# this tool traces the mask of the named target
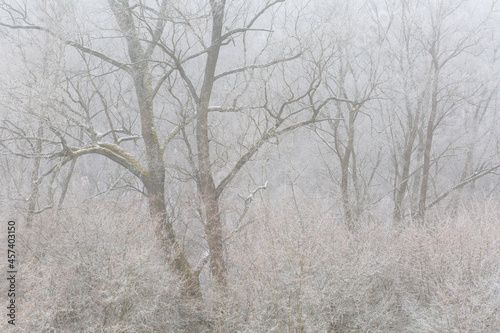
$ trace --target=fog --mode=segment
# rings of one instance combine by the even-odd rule
[[[0,327],[23,332],[496,332],[500,330],[500,180],[499,9],[496,1],[407,0],[367,1],[279,0],[240,1],[104,0],[85,1],[65,0],[0,1],[0,183],[0,212],[7,229],[2,247],[9,256],[0,265],[16,281],[0,285],[10,305]]]

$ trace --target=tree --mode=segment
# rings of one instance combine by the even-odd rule
[[[137,177],[143,185],[148,199],[151,218],[158,224],[156,234],[167,258],[182,281],[185,300],[189,303],[192,299],[200,301],[201,293],[198,278],[191,267],[177,241],[176,236],[165,206],[165,164],[163,158],[163,149],[156,130],[157,118],[154,113],[154,100],[158,89],[165,79],[161,79],[153,85],[152,56],[165,29],[167,18],[167,1],[163,1],[156,10],[140,4],[131,7],[127,2],[110,1],[109,5],[118,25],[118,30],[123,37],[128,58],[126,62],[122,62],[102,52],[93,49],[73,40],[68,39],[61,32],[30,21],[29,9],[19,6],[3,4],[3,9],[12,15],[10,23],[0,23],[6,28],[33,31],[42,31],[74,49],[83,63],[83,73],[87,72],[87,80],[82,80],[81,76],[66,79],[66,87],[60,86],[61,93],[53,99],[51,107],[55,114],[39,112],[32,114],[49,128],[55,140],[48,142],[53,147],[61,147],[44,156],[50,160],[57,160],[40,178],[57,171],[63,166],[81,156],[92,154],[103,155],[125,168]],[[130,140],[135,140],[139,137],[133,133],[132,127],[127,127],[126,115],[120,113],[119,104],[106,99],[107,95],[113,95],[113,91],[102,89],[120,87],[123,78],[121,71],[130,79],[135,93],[136,108],[140,126],[140,137],[143,141],[145,153],[145,166],[134,156],[123,149],[120,145]],[[96,130],[98,115],[104,113],[109,126],[102,134]],[[96,84],[99,77],[94,74],[98,73],[114,81],[115,86],[101,87]],[[78,139],[71,131],[75,128],[83,129],[89,141]],[[150,31],[149,38],[143,39],[143,32],[150,28],[149,24],[154,24],[154,31]],[[104,112],[96,108],[95,99],[100,99]],[[72,50],[68,55],[70,61],[74,59],[75,54]],[[158,17],[150,17],[147,12],[152,10]],[[56,16],[57,13],[47,12],[46,17]],[[166,72],[167,76],[174,72],[171,66]],[[109,136],[113,138],[112,142],[103,141]],[[53,120],[61,120],[61,124]],[[67,77],[72,76],[67,71]],[[115,94],[120,95],[119,89]]]
[[[397,79],[398,85],[384,88],[390,107],[388,125],[395,173],[393,180],[394,220],[399,221],[404,217],[405,203],[410,198],[409,211],[413,210],[413,216],[423,220],[427,209],[427,202],[432,174],[431,165],[438,166],[440,160],[453,149],[455,138],[450,138],[438,152],[433,154],[435,143],[435,134],[453,114],[464,107],[464,100],[470,98],[465,91],[465,72],[458,74],[456,68],[466,62],[474,66],[481,66],[480,61],[473,56],[483,47],[487,47],[483,42],[487,34],[487,22],[491,13],[488,8],[465,1],[454,3],[443,1],[438,3],[401,1],[393,10],[387,9],[393,23],[388,37],[388,58],[393,59],[392,76]],[[477,20],[470,21],[463,16],[464,11],[474,11],[477,15]],[[419,197],[414,199],[410,193],[410,185],[413,179],[413,192]],[[478,93],[472,88],[473,94]]]
[[[274,28],[285,35],[290,25],[277,19],[278,10],[285,0],[268,1],[261,5],[249,5],[243,13],[238,8],[244,8],[243,3],[235,2],[228,8],[225,1],[211,1],[205,5],[195,2],[179,7],[174,3],[165,0],[155,4],[110,0],[109,8],[117,24],[116,28],[104,25],[88,32],[77,26],[74,31],[57,25],[58,8],[41,13],[40,22],[35,21],[30,8],[4,3],[2,9],[11,16],[0,24],[12,31],[21,31],[34,39],[42,33],[64,49],[68,65],[59,67],[64,77],[51,100],[51,113],[32,113],[33,118],[41,120],[53,138],[47,142],[45,158],[52,163],[38,178],[42,179],[84,155],[101,155],[120,165],[135,176],[144,189],[151,217],[157,225],[156,234],[167,259],[181,280],[187,304],[192,300],[201,302],[201,288],[199,278],[203,265],[193,267],[179,241],[167,208],[166,173],[168,162],[175,159],[169,155],[169,144],[195,126],[194,149],[190,149],[194,138],[185,136],[186,155],[201,198],[210,271],[219,289],[224,290],[227,285],[227,270],[224,254],[224,231],[220,205],[224,191],[246,165],[268,140],[324,119],[321,111],[330,100],[316,93],[323,80],[315,64],[298,62],[302,55],[301,40],[287,37],[291,44],[273,49]],[[221,146],[211,132],[213,119],[227,124],[231,119],[245,117],[247,111],[250,115],[242,133],[235,132],[236,141],[241,143],[237,154],[231,153],[232,161],[226,161],[225,169],[213,171],[213,163]],[[222,49],[235,46],[244,59],[221,66],[219,58]],[[232,91],[221,91],[222,81],[234,83]],[[260,53],[247,47],[250,43],[262,45]],[[111,46],[100,41],[109,38],[117,39]],[[292,69],[297,70],[297,77],[290,77],[285,74]],[[130,144],[140,141],[143,153]],[[271,18],[269,28],[263,23],[264,17]],[[296,11],[297,19],[301,7],[290,7]],[[101,15],[106,15],[108,8],[103,6]],[[208,43],[205,28],[210,25]],[[220,106],[210,105],[215,101],[221,102]]]
[[[315,130],[319,138],[330,151],[334,153],[340,167],[339,184],[344,217],[349,230],[354,230],[363,208],[367,203],[367,193],[381,160],[380,151],[371,157],[368,151],[360,149],[363,129],[366,125],[370,133],[373,119],[377,117],[378,109],[370,107],[370,103],[378,98],[378,88],[385,79],[383,69],[384,63],[377,57],[385,46],[384,32],[379,35],[370,31],[376,18],[370,17],[370,13],[363,10],[355,4],[347,4],[338,7],[339,13],[325,15],[324,24],[332,30],[328,23],[335,14],[335,23],[344,26],[345,31],[340,30],[337,36],[331,37],[333,41],[322,48],[318,61],[324,62],[325,94],[334,101],[328,126],[319,127]],[[330,165],[332,164],[328,158],[326,165],[328,172],[335,179],[336,173]],[[317,45],[323,45],[324,35],[318,37]],[[363,161],[369,164],[369,171],[363,170]],[[368,125],[362,123],[363,117],[368,121]],[[359,157],[363,155],[367,156],[363,160]],[[360,19],[363,23],[355,21]]]

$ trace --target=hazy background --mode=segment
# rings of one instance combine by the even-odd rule
[[[496,1],[417,0],[357,1],[286,0],[282,1],[100,1],[0,1],[0,183],[1,218],[15,217],[19,227],[18,332],[497,332],[500,327],[500,214],[499,9]]]

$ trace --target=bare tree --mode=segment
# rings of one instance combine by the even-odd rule
[[[428,189],[430,173],[431,157],[431,152],[435,130],[444,117],[457,108],[457,101],[445,96],[441,95],[442,88],[443,72],[448,64],[460,56],[477,46],[483,36],[481,36],[482,29],[479,27],[470,26],[470,31],[460,31],[456,26],[458,22],[454,18],[456,11],[461,10],[461,6],[467,7],[467,2],[461,2],[450,6],[445,3],[441,3],[434,8],[430,8],[430,21],[431,35],[426,39],[420,40],[424,49],[430,55],[432,78],[430,96],[430,113],[427,122],[424,142],[424,157],[422,171],[422,179],[419,203],[417,216],[423,220],[427,209],[426,202],[428,194]],[[454,36],[453,40],[450,44],[448,41],[450,35]],[[446,91],[450,95],[454,92]]]
[[[298,62],[303,53],[300,40],[273,50],[274,28],[286,34],[290,27],[275,18],[284,0],[269,1],[260,6],[251,5],[243,15],[237,9],[240,4],[227,7],[225,1],[211,1],[205,5],[197,3],[182,8],[166,0],[150,6],[140,2],[109,0],[109,8],[103,8],[103,16],[110,9],[118,27],[104,26],[95,29],[87,38],[84,32],[67,30],[57,26],[56,13],[49,10],[40,14],[45,20],[36,21],[27,7],[3,4],[2,9],[10,15],[0,25],[13,32],[20,31],[34,38],[42,34],[65,50],[69,66],[59,68],[65,75],[51,101],[51,113],[31,113],[32,117],[44,123],[51,137],[46,143],[48,166],[38,177],[38,181],[57,172],[65,165],[87,155],[101,155],[123,167],[137,178],[148,200],[150,216],[156,223],[156,235],[167,259],[182,282],[185,303],[202,302],[199,276],[204,265],[192,267],[174,229],[175,218],[168,214],[166,184],[166,168],[171,159],[169,143],[186,133],[189,126],[194,126],[195,138],[187,137],[183,140],[188,146],[186,155],[201,198],[210,270],[217,286],[223,291],[227,285],[227,268],[224,256],[224,224],[220,208],[223,192],[266,142],[297,129],[314,123],[324,118],[320,111],[333,99],[322,98],[317,89],[323,82],[317,66]],[[213,166],[222,148],[213,132],[212,120],[227,123],[249,112],[253,112],[243,133],[233,133],[240,144],[237,154],[225,154],[232,158],[215,174]],[[218,71],[221,50],[237,45],[243,61],[229,62]],[[228,99],[221,89],[223,82],[235,82]],[[100,40],[117,36],[118,42],[111,47]],[[247,46],[251,43],[260,43],[262,49],[257,53]],[[289,70],[299,70],[298,79],[287,76]],[[265,17],[270,18],[270,28],[263,22]],[[205,28],[210,25],[208,44]],[[134,147],[140,141],[142,150]],[[204,319],[190,318],[196,322]],[[221,104],[213,106],[214,100]]]
[[[340,30],[338,35],[332,39],[336,42],[327,44],[323,43],[324,36],[319,36],[318,44],[322,46],[318,59],[324,72],[325,82],[325,95],[335,103],[331,103],[330,119],[327,126],[317,127],[316,133],[320,139],[329,150],[334,153],[340,167],[339,184],[344,217],[348,228],[353,231],[367,200],[368,191],[380,162],[380,153],[373,154],[361,149],[364,129],[369,128],[368,133],[373,131],[373,119],[378,117],[376,108],[371,107],[370,103],[378,98],[380,84],[386,79],[383,68],[384,64],[379,57],[380,51],[385,47],[384,24],[355,4],[344,4],[339,11],[329,15],[325,13],[325,24],[328,28],[332,16],[336,18],[335,22],[347,26],[346,33]],[[336,174],[329,157],[325,162],[329,174],[335,179]],[[381,31],[369,31],[376,23],[380,25]],[[368,172],[362,169],[363,161],[370,164]],[[360,19],[363,23],[352,23]],[[369,125],[363,124],[363,118]],[[360,157],[364,155],[366,162]]]
[[[176,236],[165,206],[165,168],[162,148],[156,130],[157,122],[154,112],[155,87],[153,83],[153,71],[151,63],[156,44],[165,29],[167,13],[167,1],[163,1],[156,10],[143,5],[135,6],[126,2],[110,1],[109,5],[118,25],[118,31],[124,38],[126,54],[120,56],[125,62],[116,59],[111,56],[87,46],[75,40],[69,39],[59,31],[31,21],[27,6],[3,4],[2,8],[11,15],[8,23],[4,21],[0,25],[15,30],[40,31],[73,48],[82,60],[84,72],[88,73],[86,82],[68,79],[66,87],[61,86],[61,94],[52,100],[54,114],[41,112],[33,115],[45,123],[54,138],[48,143],[52,145],[52,152],[45,155],[48,160],[59,160],[38,177],[39,179],[58,171],[61,167],[81,156],[92,154],[102,155],[117,163],[135,175],[143,184],[148,199],[151,218],[157,223],[156,234],[167,258],[182,281],[185,300],[200,300],[201,294],[199,282],[177,241]],[[99,72],[105,76],[117,79],[116,84],[119,89],[125,89],[120,84],[124,74],[130,78],[135,92],[136,109],[140,124],[140,136],[134,134],[132,128],[125,127],[127,115],[121,114],[117,104],[108,105],[104,91],[95,82],[100,76],[93,76]],[[145,153],[145,166],[135,157],[119,146],[130,140],[135,140],[140,137],[143,141]],[[99,132],[94,125],[96,116],[103,113],[109,127],[103,132]],[[79,139],[77,135],[79,129],[83,129],[89,141]],[[149,28],[148,23],[155,27],[149,34],[149,38],[144,38],[143,32]],[[107,93],[120,99],[120,90]],[[97,98],[101,101],[102,109],[95,110]],[[112,136],[113,142],[103,141],[108,136]],[[157,17],[150,17],[149,12],[157,13]],[[46,17],[58,13],[45,12]],[[94,68],[96,64],[102,66],[100,70]],[[77,133],[71,133],[72,128],[77,128]],[[165,81],[160,79],[157,88]],[[171,67],[166,74],[174,72]],[[113,120],[109,115],[114,111]]]
[[[449,120],[451,116],[464,106],[464,100],[471,97],[464,89],[466,73],[457,75],[457,67],[466,62],[472,63],[471,55],[476,55],[487,35],[487,23],[490,13],[489,9],[464,1],[457,3],[440,2],[436,3],[402,1],[395,8],[385,8],[392,19],[393,27],[388,35],[388,58],[394,60],[391,71],[398,84],[384,87],[390,109],[388,127],[388,133],[392,147],[394,174],[392,183],[394,206],[393,217],[397,222],[403,218],[405,210],[412,211],[414,205],[418,206],[411,215],[424,220],[433,175],[432,166],[438,167],[441,160],[449,153],[456,143],[457,137],[453,136],[435,150],[435,133]],[[477,11],[477,20],[461,22],[464,10]],[[413,198],[409,189],[413,181],[413,191],[419,198]],[[474,66],[483,66],[479,60]],[[479,93],[472,88],[473,94]]]

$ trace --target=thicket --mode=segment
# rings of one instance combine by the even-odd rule
[[[208,274],[201,274],[201,283],[205,289],[203,315],[211,321],[212,332],[497,332],[500,325],[500,207],[493,203],[468,202],[453,215],[442,212],[433,216],[423,226],[409,220],[399,225],[373,218],[360,224],[356,231],[350,231],[325,202],[305,198],[289,197],[269,204],[256,203],[248,226],[228,243],[228,291],[223,295],[209,288],[213,284]],[[70,204],[60,212],[48,211],[42,214],[31,229],[21,229],[19,242],[21,262],[19,277],[19,332],[176,332],[186,326],[183,305],[179,300],[179,282],[170,272],[157,246],[148,214],[139,202],[121,202],[94,199],[82,204]]]

